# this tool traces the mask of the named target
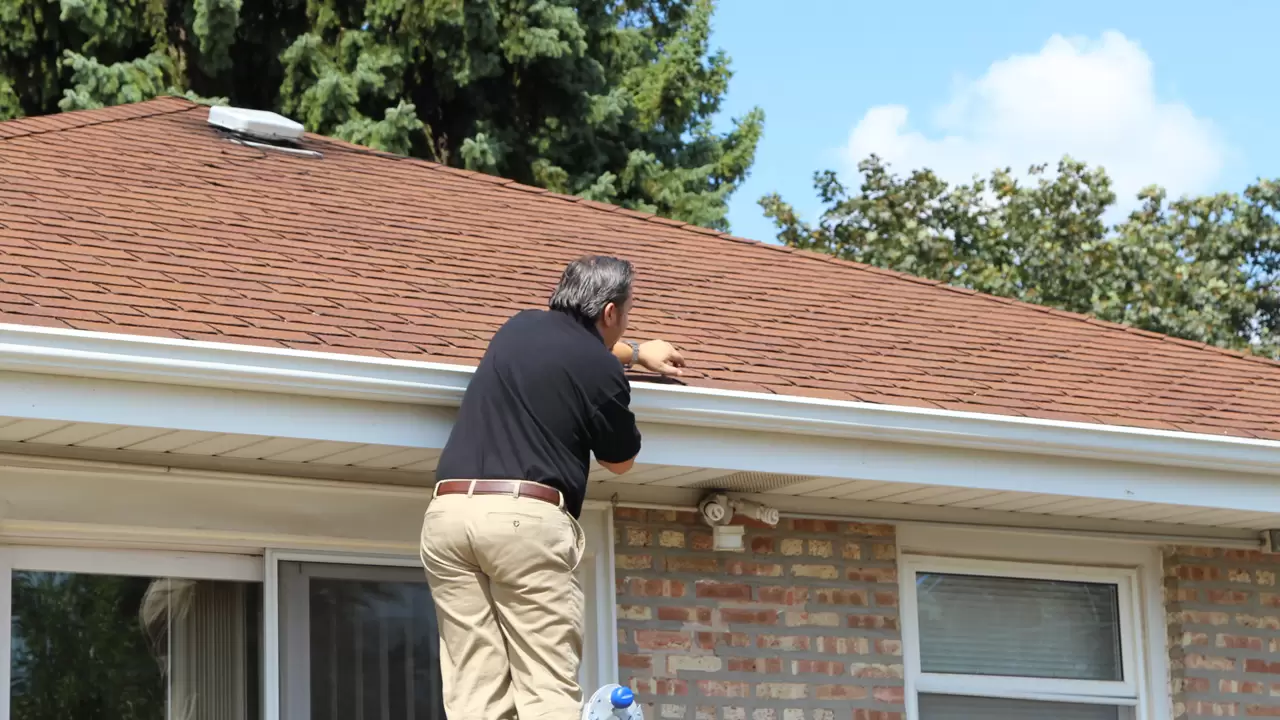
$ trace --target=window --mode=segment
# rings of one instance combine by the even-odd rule
[[[1008,718],[1024,720],[1133,720],[1143,716],[1142,684],[1135,675],[1142,666],[1135,571],[961,560],[907,555],[903,557],[903,630],[906,653],[908,717],[918,720],[982,720]]]
[[[15,720],[60,720],[73,717],[107,717],[125,720],[202,720],[206,718],[257,720],[260,714],[260,624],[262,601],[261,566],[250,558],[181,556],[172,554],[25,548],[0,552],[0,607],[9,611],[7,681],[0,690],[6,696],[0,717]]]

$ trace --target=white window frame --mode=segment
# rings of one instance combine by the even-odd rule
[[[908,720],[919,720],[918,699],[919,694],[936,694],[1121,706],[1128,709],[1129,718],[1148,718],[1145,675],[1147,664],[1139,572],[1134,569],[991,560],[908,554],[900,556],[900,607],[904,648],[904,695]],[[1066,680],[1017,677],[924,673],[921,668],[920,637],[916,581],[920,573],[945,573],[1013,578],[1111,584],[1117,586],[1123,681]]]
[[[0,720],[9,720],[11,709],[11,661],[12,575],[14,571],[81,573],[98,575],[147,577],[240,582],[263,582],[264,574],[260,557],[246,555],[61,547],[25,546],[11,546],[0,549],[0,617],[5,619],[0,634]]]

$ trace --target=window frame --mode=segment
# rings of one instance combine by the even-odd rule
[[[919,720],[918,698],[921,693],[1117,706],[1122,708],[1121,718],[1147,718],[1147,707],[1145,671],[1147,666],[1140,577],[1137,569],[1015,561],[1002,561],[903,553],[899,559],[901,624],[904,649],[904,696],[908,720]],[[1122,681],[1107,681],[928,673],[921,670],[920,635],[916,578],[922,573],[957,574],[1020,579],[1096,583],[1116,585],[1119,614]]]
[[[18,545],[0,548],[0,617],[8,618],[0,632],[0,716],[0,720],[9,720],[11,712],[12,614],[13,571],[77,573],[99,575],[161,578],[166,577],[199,580],[263,583],[265,579],[261,559],[255,556],[199,552],[175,552],[159,550],[134,550],[55,546],[33,546]]]

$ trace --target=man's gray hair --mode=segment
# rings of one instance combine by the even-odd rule
[[[631,295],[634,272],[633,267],[629,261],[607,256],[586,256],[573,261],[566,267],[549,303],[551,309],[569,313],[591,322],[598,321],[608,303],[623,304]]]

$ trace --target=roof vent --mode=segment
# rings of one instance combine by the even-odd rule
[[[249,138],[265,141],[283,141],[296,142],[302,138],[304,129],[301,124],[273,112],[224,106],[212,106],[209,111],[208,122],[213,125]]]

